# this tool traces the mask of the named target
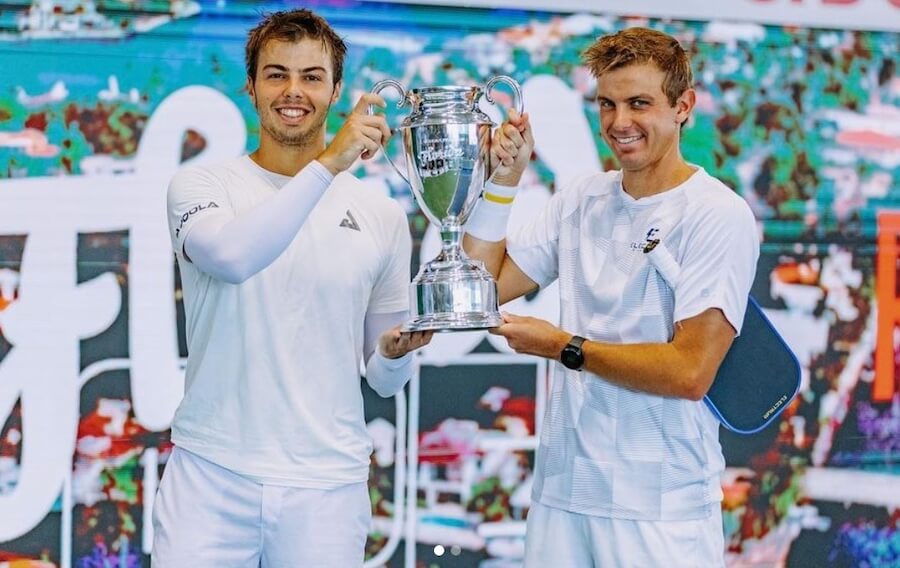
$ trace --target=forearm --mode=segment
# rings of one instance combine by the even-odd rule
[[[466,225],[466,233],[463,239],[463,248],[470,258],[481,261],[497,282],[499,303],[503,304],[537,289],[537,284],[521,271],[507,253],[506,231],[515,187],[489,185],[485,190],[483,201],[478,206]]]
[[[469,257],[484,262],[486,269],[498,280],[506,253],[506,241],[507,227],[513,201],[517,188],[492,184],[488,184],[480,201],[475,208],[466,225],[466,233],[463,239],[463,248]]]
[[[736,332],[719,308],[710,308],[697,315],[675,323],[675,332],[671,341],[664,343],[613,344],[586,341],[583,347],[585,355],[585,369],[620,385],[657,395],[699,400],[707,393],[714,380],[719,367],[732,343]]]
[[[662,396],[699,400],[705,395],[712,383],[718,365],[701,362],[694,353],[686,352],[671,343],[615,344],[587,341],[583,345],[585,359],[584,370],[599,376],[608,381],[636,390]]]
[[[466,233],[463,240],[463,248],[469,257],[483,262],[487,270],[493,275],[495,279],[499,278],[506,253],[506,242],[505,238],[497,242],[493,242],[480,239]]]
[[[412,352],[395,359],[390,359],[381,354],[380,349],[375,349],[366,362],[366,379],[370,386],[380,396],[386,398],[393,396],[401,390],[412,375]]]
[[[230,219],[220,221],[212,219],[206,223],[198,224],[188,236],[184,246],[185,252],[189,259],[202,270],[215,277],[230,283],[240,283],[268,266],[281,255],[297,234],[333,179],[328,170],[316,162],[312,162],[272,196],[247,213]]]
[[[706,394],[734,337],[734,331],[718,309],[710,309],[701,314],[677,323],[675,335],[670,342],[619,344],[588,340],[581,345],[584,357],[583,370],[598,376],[597,380],[604,380],[633,389],[657,395],[698,400]],[[517,352],[535,355],[558,361],[563,350],[573,337],[571,333],[539,318],[504,314],[505,324],[491,332],[506,337],[510,346]]]

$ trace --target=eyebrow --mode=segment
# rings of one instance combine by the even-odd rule
[[[302,73],[307,73],[316,71],[320,71],[327,74],[327,70],[321,66],[314,66],[310,67],[304,68],[299,71]],[[283,71],[289,71],[288,67],[278,64],[268,64],[263,67],[263,70],[272,69]]]
[[[631,102],[642,99],[647,100],[654,100],[653,96],[649,94],[638,94],[625,99],[626,102]],[[598,95],[596,98],[597,101],[608,101],[612,102],[612,99],[606,96]]]

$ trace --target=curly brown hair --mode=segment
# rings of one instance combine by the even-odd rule
[[[333,71],[333,84],[336,85],[342,78],[344,60],[348,47],[326,20],[308,9],[296,9],[287,11],[281,11],[268,14],[249,32],[245,48],[245,64],[249,80],[253,82],[256,76],[259,54],[264,45],[271,40],[293,42],[308,39],[320,40],[331,56]]]
[[[693,87],[693,75],[689,57],[676,38],[662,32],[646,28],[633,27],[600,38],[582,53],[582,60],[596,79],[607,72],[628,66],[652,63],[665,73],[662,89],[668,100],[670,105],[674,106],[678,98],[687,90]]]

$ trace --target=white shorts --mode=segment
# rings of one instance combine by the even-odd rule
[[[712,515],[706,519],[683,521],[639,521],[607,518],[576,514],[533,502],[527,517],[526,550],[525,568],[652,568],[664,566],[668,568],[724,568],[724,536],[720,509],[716,507]]]
[[[176,446],[166,466],[153,508],[154,539],[151,560],[153,568],[300,568],[360,567],[363,563],[365,545],[371,521],[371,506],[366,482],[361,482],[330,490],[261,485]]]

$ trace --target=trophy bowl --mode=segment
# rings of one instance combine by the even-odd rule
[[[481,262],[467,257],[461,247],[464,224],[478,202],[485,186],[491,179],[489,155],[493,121],[477,107],[481,96],[493,104],[490,92],[498,82],[506,82],[514,91],[514,106],[521,113],[523,109],[521,91],[517,82],[508,76],[495,76],[483,86],[443,86],[406,90],[399,82],[390,79],[376,83],[371,92],[378,93],[390,86],[402,95],[397,109],[409,104],[412,110],[396,130],[400,133],[407,166],[407,176],[400,171],[385,152],[390,163],[410,186],[418,204],[430,222],[439,227],[442,250],[436,258],[424,264],[411,284],[410,291],[412,318],[402,326],[403,331],[458,331],[491,328],[501,325],[496,282]]]

